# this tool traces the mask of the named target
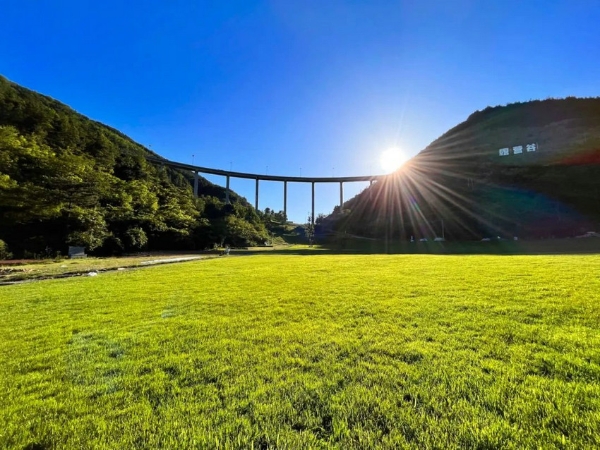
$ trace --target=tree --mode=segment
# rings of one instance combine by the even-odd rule
[[[88,119],[56,101],[21,87],[0,76],[0,234],[13,251],[22,254],[25,250],[38,253],[48,245],[59,250],[69,243],[84,245],[89,250],[106,253],[134,250],[146,247],[151,249],[202,248],[227,237],[243,245],[262,241],[268,237],[265,225],[252,206],[234,192],[230,192],[231,204],[224,204],[225,189],[200,178],[200,197],[194,197],[192,190],[193,178],[190,173],[147,163],[147,150],[116,130]]]
[[[315,227],[313,221],[312,215],[309,214],[307,224],[305,225],[306,235],[308,239],[309,244],[311,247],[314,241],[314,235]]]
[[[0,240],[0,260],[4,260],[11,259],[13,255],[9,250],[8,246],[6,244],[3,240]]]

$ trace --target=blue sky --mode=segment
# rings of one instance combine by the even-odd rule
[[[600,96],[600,4],[597,0],[539,1],[514,0],[388,1],[238,1],[224,2],[182,1],[7,1],[3,2],[0,35],[0,73],[11,80],[62,101],[87,116],[118,129],[167,158],[199,165],[238,171],[303,176],[357,175],[382,173],[378,156],[389,147],[399,147],[410,157],[474,111],[500,104],[551,97]],[[289,185],[288,214],[292,220],[304,221],[310,208],[310,185]],[[262,183],[259,208],[283,209],[283,187],[276,183]],[[338,200],[337,185],[317,185],[316,212],[329,213]],[[254,182],[232,179],[232,188],[253,202]],[[348,197],[366,186],[349,184],[344,189]],[[219,177],[208,177],[212,181],[225,184]]]

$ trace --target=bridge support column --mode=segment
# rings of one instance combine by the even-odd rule
[[[230,177],[228,174],[226,177],[226,203],[229,204],[230,202]]]
[[[369,183],[369,199],[372,200],[372,191],[371,187],[372,189],[373,180],[370,180]]]
[[[198,197],[199,183],[199,176],[197,171],[195,171],[194,174],[194,186],[193,190],[195,198],[196,197]]]
[[[283,207],[284,215],[286,218],[287,221],[287,181],[284,181],[284,203]]]
[[[258,212],[259,196],[259,179],[257,178],[256,177],[255,195],[255,208]]]
[[[312,206],[311,219],[313,226],[315,222],[315,183],[313,180],[312,185]]]
[[[343,182],[340,182],[340,212],[341,212],[343,205]]]

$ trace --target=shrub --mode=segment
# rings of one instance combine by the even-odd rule
[[[9,249],[7,245],[4,241],[0,239],[0,260],[12,259],[13,255],[9,250]]]
[[[121,239],[111,234],[105,239],[102,247],[100,250],[100,254],[114,255],[119,255],[123,253],[124,247],[123,243],[122,243]]]
[[[134,227],[127,230],[125,233],[123,241],[125,245],[128,250],[140,250],[148,244],[148,239],[146,234],[143,229],[138,227]]]

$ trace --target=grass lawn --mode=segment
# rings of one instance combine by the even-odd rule
[[[310,256],[271,254],[220,258],[130,271],[103,273],[96,277],[45,281],[0,287],[0,448],[30,449],[163,448],[328,448],[351,449],[386,448],[600,448],[600,255],[556,256],[328,255],[316,253]]]

